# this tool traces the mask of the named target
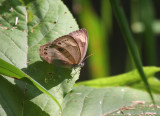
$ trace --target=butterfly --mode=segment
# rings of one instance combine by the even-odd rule
[[[88,47],[88,34],[86,30],[87,29],[81,29],[72,32],[68,34],[63,36],[56,39],[52,42],[50,42],[46,44],[40,46],[39,51],[40,55],[44,60],[50,64],[60,65],[61,66],[69,68],[78,67],[83,67],[84,65],[83,61],[87,51]]]

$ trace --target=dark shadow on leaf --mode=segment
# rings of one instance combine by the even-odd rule
[[[160,80],[160,72],[156,72],[155,75],[156,78]]]
[[[64,79],[69,79],[73,78],[71,76],[71,72],[72,70],[70,69],[59,67],[52,64],[49,64],[45,62],[39,61],[37,62],[36,62],[30,65],[27,69],[27,74],[31,76],[31,77],[37,81],[47,89],[51,89],[52,87],[56,86],[64,81]]]
[[[37,106],[37,105],[30,101],[26,101],[24,107],[24,116],[31,116],[35,115],[40,116],[49,116],[49,114],[44,111],[42,111],[40,107]],[[32,108],[29,107],[33,106],[32,107]]]
[[[0,76],[0,101],[1,109],[3,109],[7,116],[20,116],[22,112],[23,108],[23,92],[15,85],[10,82],[2,76]],[[11,78],[6,77],[9,79]],[[1,111],[0,113],[2,113]]]
[[[65,90],[67,94],[67,92],[68,92],[65,87],[64,85],[64,88],[62,82],[66,83],[66,81],[69,81],[73,79],[71,75],[72,70],[70,69],[65,68],[56,66],[52,65],[54,64],[49,64],[46,62],[39,61],[34,63],[30,65],[29,65],[27,69],[23,69],[23,71],[24,71],[32,78],[42,85],[45,89],[49,90],[59,85],[60,83],[60,89],[63,89],[65,95]],[[27,87],[27,93],[30,93],[26,96],[30,99],[35,97],[42,93],[41,91],[37,91],[37,88],[35,86],[28,84]],[[20,80],[16,80],[14,81],[18,81]],[[56,89],[57,91],[58,93],[58,89]],[[27,97],[26,99],[28,99]]]

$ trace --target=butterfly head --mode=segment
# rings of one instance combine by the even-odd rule
[[[85,63],[83,62],[81,62],[78,66],[82,68],[83,66],[84,68]]]
[[[83,62],[81,62],[81,63],[77,65],[77,64],[71,66],[71,68],[75,68],[73,69],[77,68],[81,68],[84,67],[85,63]]]

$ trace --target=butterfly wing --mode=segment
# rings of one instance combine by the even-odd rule
[[[40,56],[46,61],[51,64],[56,64],[56,63],[64,66],[69,67],[76,64],[80,61],[81,57],[80,49],[79,48],[77,43],[74,38],[68,35],[64,35],[66,36],[63,36],[55,40],[54,41],[44,45],[40,46]]]
[[[80,50],[81,56],[81,58],[78,64],[80,64],[83,60],[86,54],[88,47],[88,34],[86,30],[87,29],[81,29],[70,33],[69,35],[71,36],[76,40]]]
[[[78,64],[79,60],[80,62],[81,56],[80,50],[78,44],[73,37],[69,35],[64,35],[66,36],[63,36],[59,38],[54,41],[53,40],[53,45],[54,45],[58,48],[63,48],[64,50],[63,54],[72,61],[73,64]]]
[[[50,64],[56,63],[54,62],[56,61],[61,61],[69,65],[70,64],[72,64],[72,62],[68,59],[58,50],[52,47],[52,43],[49,43],[45,44],[41,46],[40,47],[39,49],[40,55],[44,60]]]

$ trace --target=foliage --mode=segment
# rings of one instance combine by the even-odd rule
[[[159,82],[153,75],[160,71],[160,67],[145,67],[144,70],[147,78],[146,82],[150,82],[154,94],[153,95],[156,105],[153,105],[148,93],[145,91],[144,84],[140,77],[139,73],[135,71],[111,77],[77,83],[77,87],[73,87],[79,76],[80,68],[74,69],[73,70],[55,66],[56,65],[51,65],[41,60],[38,51],[40,45],[56,39],[56,38],[78,29],[78,25],[70,12],[64,4],[59,0],[47,0],[25,1],[21,0],[19,1],[1,0],[0,3],[0,71],[0,115],[7,116],[31,115],[46,116],[80,116],[86,116],[90,115],[95,116],[111,114],[111,115],[120,114],[145,114],[149,112],[159,114],[160,97],[157,93],[159,92]],[[88,87],[78,85],[87,85]],[[132,89],[125,86],[133,87]],[[122,87],[116,87],[118,86],[124,86]],[[143,112],[139,110],[141,108]],[[142,90],[137,90],[141,88]]]

